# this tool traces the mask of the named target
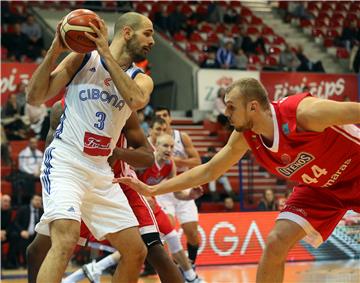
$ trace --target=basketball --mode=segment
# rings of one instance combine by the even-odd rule
[[[66,15],[61,25],[60,30],[61,38],[66,46],[75,52],[80,53],[86,53],[96,49],[96,44],[85,36],[84,32],[87,32],[96,37],[96,35],[93,31],[89,24],[90,22],[99,28],[99,25],[96,19],[100,19],[98,15],[91,10],[83,9],[78,9],[73,11]]]

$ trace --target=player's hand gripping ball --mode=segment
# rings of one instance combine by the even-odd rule
[[[100,18],[97,14],[90,10],[84,9],[78,9],[73,11],[66,15],[61,24],[60,29],[61,38],[64,44],[70,49],[75,52],[80,53],[87,53],[92,51],[96,49],[96,44],[85,36],[85,32],[89,32],[92,36],[97,37],[96,33],[92,29],[89,24],[90,22],[99,28],[99,24],[97,20],[98,18],[100,21]]]

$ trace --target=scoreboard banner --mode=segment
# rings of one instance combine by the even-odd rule
[[[264,248],[267,236],[275,224],[275,220],[279,212],[241,212],[237,213],[211,213],[199,214],[199,234],[200,242],[198,256],[196,262],[197,265],[214,265],[229,264],[258,263]],[[288,257],[288,261],[314,260],[314,256],[299,242],[291,251]],[[184,247],[186,247],[185,237],[180,228],[181,239]]]
[[[211,69],[200,69],[197,73],[197,83],[198,105],[198,109],[212,111],[214,107],[214,102],[217,96],[218,88],[226,88],[230,85],[235,81],[241,78],[246,77],[252,77],[256,79],[260,78],[259,72],[255,71],[241,71],[233,70]]]
[[[32,63],[27,63],[7,62],[5,63],[1,63],[1,105],[3,106],[6,102],[10,94],[17,92],[17,88],[20,82],[28,83],[32,75],[38,66],[38,64]],[[46,106],[50,106],[55,102],[59,100],[63,95],[63,90],[57,96],[53,98],[46,102]]]
[[[322,98],[340,101],[358,101],[359,97],[359,84],[357,75],[353,74],[331,74],[319,73],[277,72],[260,72],[260,80],[264,85],[268,92],[271,100],[278,100],[290,93],[296,93],[303,92],[304,87],[315,96]]]

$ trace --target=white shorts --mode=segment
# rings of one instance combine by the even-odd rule
[[[105,162],[99,165],[74,150],[55,141],[45,150],[40,179],[42,184],[42,192],[44,209],[44,213],[40,221],[35,228],[38,233],[50,236],[49,225],[52,221],[59,219],[72,219],[78,221],[83,220],[91,232],[98,240],[102,240],[106,234],[120,231],[131,227],[138,226],[138,222],[119,184],[112,184],[113,174],[109,165]]]
[[[198,210],[194,200],[180,200],[175,197],[173,193],[156,196],[157,201],[166,214],[169,214],[177,218],[181,225],[182,224],[192,222],[198,222],[199,217],[198,216]]]

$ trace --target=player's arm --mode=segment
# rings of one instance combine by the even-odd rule
[[[187,133],[182,132],[181,134],[181,138],[184,146],[185,151],[188,156],[188,158],[174,157],[175,164],[179,167],[194,167],[201,164],[201,159],[198,152],[195,148],[193,144],[191,139]]]
[[[123,131],[127,140],[129,146],[135,149],[115,148],[113,152],[113,158],[122,160],[132,166],[138,168],[151,167],[154,162],[154,155],[153,150],[140,126],[139,121],[135,112],[133,112],[127,121],[124,127]]]
[[[63,113],[64,110],[63,109],[61,101],[56,101],[58,102],[54,103],[50,111],[50,125],[48,133],[46,138],[45,147],[47,147],[52,141],[53,140],[55,131],[60,121],[60,118]]]
[[[149,186],[136,179],[128,178],[122,178],[114,179],[114,182],[120,182],[128,185],[141,194],[151,196],[184,190],[184,189],[197,187],[210,181],[216,179],[223,174],[235,164],[246,152],[249,148],[242,133],[239,133],[234,131],[230,137],[228,142],[209,162],[193,168],[173,178],[154,186]]]
[[[354,102],[340,102],[312,97],[304,98],[298,105],[296,116],[298,126],[302,129],[306,131],[311,131],[320,132],[324,130],[328,127],[337,125],[354,124],[360,124],[360,103]]]
[[[27,93],[27,101],[30,105],[39,106],[46,101],[58,94],[61,89],[64,88],[74,75],[80,66],[85,55],[83,54],[71,53],[54,69],[56,61],[63,52],[67,50],[61,42],[59,32],[57,31],[54,39],[43,61],[36,70],[32,76],[26,91]]]
[[[89,23],[94,30],[98,37],[94,37],[87,33],[84,34],[97,45],[97,49],[102,58],[104,58],[107,67],[113,82],[118,90],[121,94],[125,101],[132,111],[135,111],[142,108],[146,106],[149,101],[151,93],[153,89],[153,82],[151,78],[147,75],[143,74],[138,74],[133,81],[119,65],[111,54],[108,42],[107,28],[103,20],[98,20],[99,25],[99,29],[91,23]]]

